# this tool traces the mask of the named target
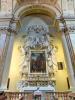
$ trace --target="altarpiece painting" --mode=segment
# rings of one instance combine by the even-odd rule
[[[46,72],[46,61],[45,52],[31,52],[31,57],[30,68],[30,72],[32,73],[36,73],[34,72],[39,73],[41,72],[44,73]]]

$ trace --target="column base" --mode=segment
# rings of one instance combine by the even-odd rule
[[[0,91],[7,91],[7,88],[2,86],[0,87]]]
[[[71,92],[75,93],[75,87],[71,87],[70,90]]]

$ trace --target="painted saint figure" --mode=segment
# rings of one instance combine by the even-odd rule
[[[45,55],[42,51],[42,53],[32,53],[31,56],[31,66],[30,64],[31,68],[31,72],[46,72],[46,64]]]

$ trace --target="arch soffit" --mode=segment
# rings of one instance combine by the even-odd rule
[[[20,18],[27,15],[34,13],[38,13],[45,14],[51,17],[52,18],[54,18],[61,15],[61,13],[58,9],[54,7],[49,5],[49,6],[46,4],[43,4],[39,5],[28,5],[20,7],[14,14],[15,18]]]

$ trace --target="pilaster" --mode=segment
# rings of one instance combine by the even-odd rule
[[[6,57],[4,63],[3,68],[4,66],[3,71],[1,84],[1,88],[2,90],[6,90],[7,89],[7,85],[9,72],[11,59],[13,47],[14,39],[14,34],[12,32],[10,36],[9,35],[9,40],[8,45]]]
[[[8,78],[10,66],[12,54],[13,46],[15,37],[16,29],[16,21],[15,23],[13,19],[12,21],[12,17],[8,22],[6,21],[5,23],[9,24],[7,25],[5,27],[3,22],[1,28],[0,26],[1,30],[3,30],[7,32],[6,35],[6,41],[5,52],[3,62],[2,60],[3,63],[1,67],[2,67],[1,80],[0,90],[2,91],[3,90],[7,90]]]
[[[64,15],[60,16],[60,21],[61,27],[60,25],[61,33],[63,34],[61,34],[63,46],[64,47],[64,51],[67,63],[67,68],[68,66],[67,70],[68,68],[68,72],[70,80],[70,87],[71,85],[70,90],[74,90],[75,86],[75,70],[74,65],[75,67],[75,61],[73,60],[75,60],[73,48],[70,37],[69,30],[67,26],[66,22],[63,16]]]
[[[65,37],[64,32],[62,35],[62,41],[64,49],[64,51],[66,58],[68,69],[67,67],[68,71],[69,74],[71,87],[75,87],[75,81],[73,68],[70,56],[68,48]]]

